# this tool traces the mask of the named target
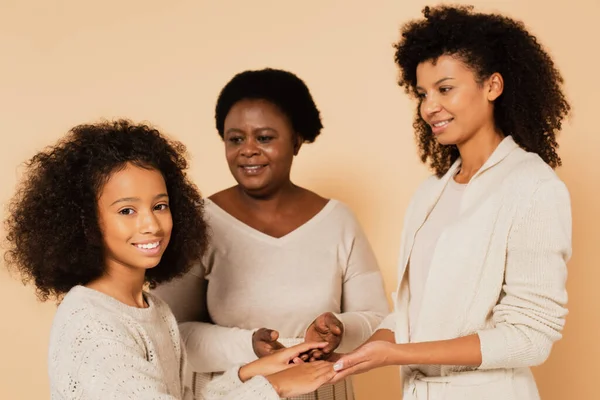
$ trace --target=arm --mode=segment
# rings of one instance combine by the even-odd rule
[[[234,368],[209,383],[202,392],[201,399],[206,400],[220,399],[227,400],[249,400],[270,399],[277,400],[281,397],[293,397],[312,392],[332,378],[335,373],[330,363],[319,361],[312,363],[301,363],[297,365],[299,354],[315,348],[321,348],[328,344],[324,343],[304,343],[264,357],[240,368]]]
[[[518,211],[508,242],[503,296],[493,310],[494,327],[460,338],[441,341],[390,345],[384,342],[374,342],[359,349],[348,358],[342,357],[337,369],[345,369],[344,374],[360,372],[383,365],[430,364],[477,366],[481,369],[512,368],[539,365],[547,359],[554,341],[560,339],[566,313],[566,264],[571,254],[571,216],[569,195],[563,182],[550,182],[540,186],[530,200],[528,206]]]
[[[571,255],[571,235],[572,225],[569,193],[561,181],[552,181],[541,185],[533,195],[527,207],[519,210],[508,241],[504,291],[502,299],[493,309],[494,328],[478,331],[481,344],[482,360],[481,369],[521,367],[538,365],[544,362],[548,357],[554,342],[560,339],[567,312],[566,306],[567,298],[566,286],[567,270],[566,265]]]
[[[235,366],[247,363],[256,359],[252,346],[252,335],[254,331],[236,328],[229,328],[211,324],[206,304],[207,281],[204,277],[203,266],[197,265],[184,276],[156,288],[153,293],[162,298],[170,307],[178,321],[182,339],[184,341],[187,352],[187,359],[192,372],[218,372],[225,371]]]
[[[333,314],[343,323],[343,335],[338,351],[343,353],[351,351],[368,339],[389,312],[388,306],[385,294],[382,276],[372,249],[361,227],[356,222],[356,233],[348,259],[347,267],[344,277],[342,295],[342,313]]]

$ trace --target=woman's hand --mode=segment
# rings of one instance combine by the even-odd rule
[[[244,382],[255,376],[260,375],[265,376],[277,373],[292,367],[296,364],[302,364],[303,362],[299,357],[300,354],[308,352],[315,349],[321,349],[328,345],[326,342],[305,342],[289,348],[284,348],[248,364],[240,368],[239,373],[240,380]]]
[[[275,374],[267,376],[266,378],[274,388],[280,397],[285,398],[298,396],[315,391],[321,386],[329,381],[334,377],[336,373],[332,367],[332,363],[325,361],[317,361],[309,363],[304,363],[297,365]]]
[[[332,380],[332,384],[339,381],[350,375],[358,374],[366,372],[372,369],[393,364],[392,359],[393,354],[398,351],[398,345],[385,341],[373,341],[366,343],[355,350],[347,354],[341,355],[333,367],[337,373]]]
[[[279,337],[279,333],[277,331],[265,328],[260,328],[253,334],[252,339],[252,343],[253,349],[255,354],[260,358],[270,355],[281,349],[285,348],[281,343],[277,341]]]
[[[329,344],[322,349],[313,350],[306,354],[303,354],[301,358],[305,361],[312,361],[320,359],[328,359],[329,355],[338,347],[342,339],[344,327],[341,321],[331,312],[326,312],[317,317],[308,328],[305,335],[305,341],[310,342],[325,341]]]

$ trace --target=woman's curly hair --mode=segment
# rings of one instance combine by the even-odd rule
[[[159,264],[146,272],[146,280],[153,286],[185,273],[193,263],[201,257],[207,244],[207,228],[203,218],[203,201],[195,185],[189,181],[185,173],[188,166],[185,145],[168,139],[157,130],[144,124],[137,125],[125,120],[76,126],[55,145],[40,152],[27,162],[26,174],[9,206],[9,215],[5,222],[8,246],[5,257],[8,266],[18,269],[25,283],[34,281],[39,299],[45,301],[50,297],[58,300],[75,285],[84,285],[100,277],[105,271],[102,234],[98,223],[97,202],[104,184],[112,173],[125,167],[127,163],[160,171],[164,177],[170,201],[173,224],[170,242]]]
[[[288,71],[278,69],[267,68],[259,70],[248,70],[237,74],[224,86],[219,95],[215,109],[215,119],[217,131],[222,138],[224,137],[224,123],[227,115],[231,109],[237,102],[247,99],[266,100],[278,107],[288,118],[295,132],[299,134],[306,143],[313,143],[323,128],[319,111],[306,84],[296,75]]]
[[[557,152],[556,134],[560,131],[563,119],[569,114],[570,106],[562,90],[563,79],[549,55],[533,35],[529,33],[523,23],[502,15],[473,12],[473,6],[445,6],[425,7],[423,11],[424,19],[412,20],[401,28],[401,39],[395,45],[395,61],[400,69],[399,84],[410,94],[416,97],[416,71],[419,64],[425,61],[436,60],[443,55],[456,56],[474,71],[478,79],[483,80],[494,73],[500,73],[504,80],[504,91],[494,104],[494,123],[503,134],[512,136],[516,143],[526,150],[538,154],[552,169],[562,164]],[[428,163],[438,176],[442,176],[459,156],[457,147],[440,145],[434,137],[430,127],[421,117],[418,106],[414,124],[422,162]]]

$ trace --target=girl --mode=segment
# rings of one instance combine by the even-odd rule
[[[395,312],[388,317],[369,341],[353,354],[341,358],[335,368],[342,370],[337,379],[384,365],[401,365],[404,377],[404,399],[448,399],[531,400],[540,398],[530,367],[545,362],[555,341],[560,339],[567,312],[566,265],[571,255],[571,210],[568,190],[552,169],[560,165],[556,136],[570,108],[562,90],[562,78],[545,50],[523,24],[502,15],[474,13],[471,7],[440,7],[424,9],[424,18],[404,25],[395,58],[401,70],[401,85],[419,100],[415,125],[422,162],[428,162],[435,174],[416,191],[405,216],[399,264],[399,285],[395,301]]]
[[[203,254],[207,241],[201,196],[183,172],[187,167],[184,145],[168,140],[151,127],[118,121],[76,127],[56,145],[37,154],[29,161],[27,175],[11,204],[7,227],[10,248],[6,255],[7,263],[21,272],[25,281],[34,281],[40,300],[62,299],[52,326],[48,358],[51,398],[56,400],[95,399],[189,399],[191,392],[182,385],[185,359],[175,319],[166,304],[144,290],[144,284],[154,285],[182,274]],[[324,361],[315,367],[308,363],[292,368],[300,353],[325,346],[319,343],[308,343],[282,352],[249,365],[232,367],[222,378],[206,388],[201,397],[208,399],[277,399],[280,395],[300,393],[313,390],[330,379],[334,371]]]

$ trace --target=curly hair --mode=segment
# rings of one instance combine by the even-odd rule
[[[38,153],[26,163],[26,174],[9,206],[9,215],[5,222],[8,247],[4,257],[8,267],[18,269],[25,283],[34,282],[39,300],[46,301],[49,297],[58,300],[75,285],[84,285],[100,277],[105,271],[102,235],[98,221],[97,202],[104,184],[113,173],[126,167],[127,163],[160,171],[164,178],[169,196],[173,225],[170,242],[157,266],[146,271],[146,279],[153,288],[157,283],[167,281],[186,272],[192,264],[202,256],[207,244],[207,229],[203,217],[203,201],[195,185],[189,181],[184,171],[188,168],[185,145],[168,139],[157,130],[145,124],[136,125],[126,120],[76,126],[55,145]]]
[[[307,86],[299,77],[288,71],[267,68],[260,70],[248,70],[235,75],[223,88],[218,97],[215,113],[216,127],[220,136],[224,138],[224,121],[231,108],[239,101],[247,99],[257,99],[269,101],[279,108],[288,118],[295,132],[301,136],[304,142],[313,143],[323,127],[318,109]]]
[[[560,131],[563,119],[569,114],[570,106],[562,90],[563,79],[549,55],[533,35],[529,33],[523,23],[499,14],[474,13],[472,6],[445,6],[425,7],[423,11],[424,19],[412,20],[401,28],[401,38],[395,45],[395,61],[400,69],[399,83],[409,95],[416,97],[416,72],[418,64],[431,60],[435,62],[442,55],[455,56],[473,70],[478,80],[482,81],[494,73],[500,73],[504,80],[504,91],[494,104],[494,123],[503,134],[512,136],[516,143],[525,150],[536,153],[553,169],[562,164],[557,152],[556,134]],[[428,163],[438,176],[442,176],[459,156],[457,146],[441,146],[433,136],[431,128],[421,117],[418,106],[413,126],[414,126],[422,162]]]

